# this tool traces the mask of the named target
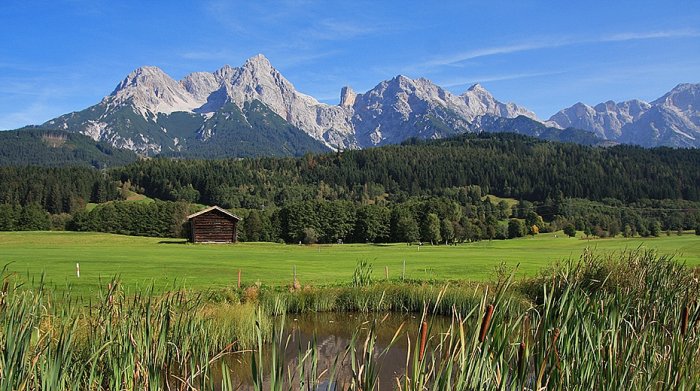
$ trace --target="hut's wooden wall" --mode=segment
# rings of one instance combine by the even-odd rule
[[[237,220],[230,217],[216,210],[213,210],[209,212],[195,217],[190,220],[192,237],[193,242],[237,242]]]

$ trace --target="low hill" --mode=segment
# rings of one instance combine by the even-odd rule
[[[0,166],[21,165],[30,165],[54,167],[61,166],[89,166],[97,168],[104,168],[125,165],[137,160],[138,156],[131,151],[117,149],[104,142],[97,142],[86,136],[61,130],[28,127],[17,130],[0,132]]]

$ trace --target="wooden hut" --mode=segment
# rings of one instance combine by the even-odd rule
[[[241,218],[218,206],[213,206],[191,215],[187,217],[189,223],[190,233],[190,240],[195,243],[235,243],[237,240],[237,225]]]

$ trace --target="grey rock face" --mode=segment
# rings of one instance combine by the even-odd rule
[[[666,94],[650,103],[638,100],[631,100],[618,103],[611,101],[601,103],[593,107],[578,103],[553,115],[547,123],[561,128],[574,127],[594,132],[599,137],[604,139],[646,146],[700,147],[700,84],[680,84]]]
[[[390,80],[382,82],[366,93],[357,95],[355,101],[353,122],[358,139],[362,146],[380,145],[400,142],[410,137],[429,138],[438,138],[468,131],[468,125],[478,117],[486,114],[511,118],[523,115],[536,119],[535,114],[510,103],[505,104],[498,101],[487,91],[478,85],[473,86],[462,95],[456,95],[423,78],[413,79],[400,75]]]
[[[347,86],[346,86],[341,89],[340,106],[348,108],[353,106],[355,102],[357,94],[355,93],[351,87]]]
[[[199,140],[208,140],[214,130],[203,125],[229,103],[241,108],[253,102],[260,102],[285,121],[327,146],[336,149],[360,148],[401,142],[409,137],[439,138],[477,129],[482,117],[515,118],[522,116],[539,121],[534,113],[513,103],[502,103],[477,83],[458,96],[423,78],[412,79],[402,75],[381,82],[367,92],[358,94],[349,87],[342,88],[339,105],[328,105],[300,92],[261,54],[248,59],[241,67],[224,66],[214,72],[194,72],[177,82],[157,67],[141,67],[129,74],[113,91],[98,104],[80,112],[68,114],[47,122],[50,126],[78,131],[96,140],[107,141],[118,147],[125,147],[147,155],[182,148],[188,137],[196,133]],[[556,114],[543,124],[559,128],[579,128],[592,132],[601,139],[645,145],[700,146],[699,84],[681,84],[660,98],[650,103],[634,100],[617,103],[610,101],[593,106],[578,103]],[[508,122],[516,125],[522,122]]]
[[[179,81],[175,81],[157,67],[142,67],[129,74],[117,87],[113,93],[88,111],[102,113],[96,118],[60,117],[48,123],[54,126],[71,126],[97,140],[103,140],[147,154],[158,153],[167,146],[158,144],[145,130],[153,128],[167,135],[168,129],[160,125],[159,118],[181,112],[202,116],[205,121],[229,102],[241,107],[247,103],[259,101],[289,123],[334,149],[359,148],[390,143],[398,143],[409,137],[438,138],[466,131],[468,123],[479,116],[487,114],[511,118],[520,115],[536,118],[533,113],[511,103],[505,104],[498,101],[481,86],[475,85],[463,94],[457,96],[425,79],[411,79],[402,75],[383,82],[364,94],[357,94],[348,86],[341,90],[340,104],[336,106],[321,103],[312,97],[301,93],[261,54],[248,59],[239,69],[227,65],[212,73],[206,72],[191,73]],[[127,121],[114,121],[117,113],[123,114],[124,110],[136,113],[142,118],[132,118]],[[199,139],[208,139],[202,128],[193,130]],[[173,147],[182,148],[175,135],[168,142]]]

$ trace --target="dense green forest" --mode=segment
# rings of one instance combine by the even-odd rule
[[[245,218],[239,231],[241,240],[301,242],[434,242],[449,243],[487,239],[504,239],[550,231],[581,231],[594,236],[651,236],[697,228],[700,223],[700,151],[665,148],[649,149],[625,146],[605,148],[548,142],[511,134],[481,134],[434,141],[411,140],[401,145],[323,154],[308,154],[300,158],[271,158],[207,160],[148,159],[106,171],[72,168],[0,167],[0,204],[12,212],[0,229],[36,229],[36,225],[25,225],[19,215],[35,215],[37,207],[49,212],[41,225],[78,230],[90,230],[152,236],[178,236],[186,232],[180,224],[194,204],[220,205]],[[120,201],[129,189],[162,201],[149,204]],[[84,203],[112,201],[87,212]],[[519,200],[516,205],[487,195]]]
[[[533,201],[544,201],[548,198],[582,198],[599,201],[610,197],[626,203],[647,199],[671,199],[700,200],[700,150],[663,148],[649,149],[627,146],[601,148],[562,143],[546,142],[527,137],[510,134],[469,134],[451,139],[428,141],[411,140],[401,145],[316,155],[308,154],[299,159],[279,158],[213,160],[183,160],[155,159],[138,162],[112,171],[115,179],[132,184],[151,197],[170,200],[184,200],[229,207],[258,208],[264,205],[281,205],[287,202],[314,198],[363,201],[385,197],[398,202],[412,196],[437,196],[454,194],[463,186],[478,185],[483,192],[500,196]]]
[[[0,167],[0,204],[5,204],[18,206],[37,205],[52,214],[71,213],[85,208],[86,203],[92,202],[97,203],[120,199],[123,194],[113,179],[104,172],[84,167],[49,168],[26,166],[24,167]]]
[[[61,166],[86,166],[98,168],[114,167],[123,165],[137,160],[137,155],[131,151],[115,148],[103,142],[97,142],[86,136],[61,130],[32,128],[24,128],[17,130],[0,132],[0,166],[21,165],[30,165],[56,167]]]

